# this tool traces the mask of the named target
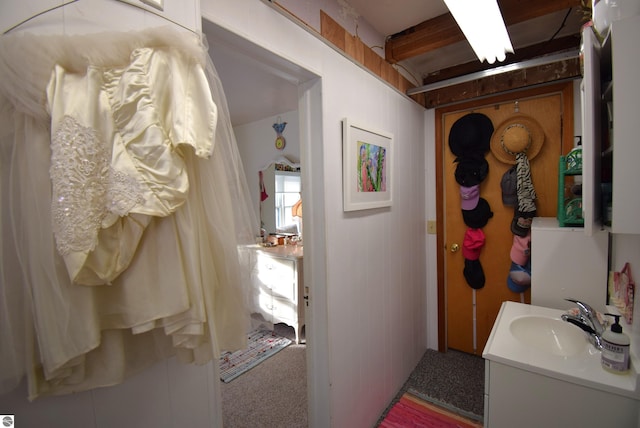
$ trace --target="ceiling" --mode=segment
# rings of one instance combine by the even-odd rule
[[[259,47],[245,42],[239,37],[203,18],[203,32],[207,37],[209,52],[225,92],[232,125],[237,126],[253,122],[298,109],[298,86],[300,82],[314,78],[312,74],[290,62]]]
[[[421,84],[437,81],[438,77],[449,78],[505,64],[494,64],[480,63],[451,16],[443,0],[345,0],[375,29],[388,38],[385,46],[386,60],[406,69]],[[584,22],[579,0],[498,0],[515,53],[507,56],[506,63],[523,61],[542,55],[579,48],[581,26]]]
[[[562,51],[579,49],[579,34],[583,21],[579,6],[581,0],[498,0],[515,52],[508,55],[506,61],[492,66],[486,63],[480,63],[463,36],[442,0],[335,0],[340,7],[349,9],[372,26],[378,33],[386,36],[385,51],[387,61],[406,71],[406,75],[418,86],[480,71],[489,68]],[[279,72],[284,64],[270,64],[271,59],[267,56],[260,57],[256,52],[237,52],[237,44],[211,43],[211,52],[225,89],[234,126],[297,109],[297,80]],[[216,40],[225,33],[219,31],[205,20],[202,25],[205,33],[218,33],[209,40]]]
[[[373,1],[369,0],[347,0],[362,18],[381,34],[387,36],[395,34],[435,17],[447,13],[448,10],[443,0],[377,0]]]

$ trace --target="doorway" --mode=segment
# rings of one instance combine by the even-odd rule
[[[464,258],[461,251],[451,251],[461,246],[466,229],[461,213],[459,186],[454,177],[456,165],[448,144],[449,131],[456,120],[469,113],[481,113],[490,118],[495,129],[506,119],[516,114],[523,114],[535,119],[545,131],[545,139],[541,151],[530,163],[533,183],[537,194],[536,206],[538,216],[555,218],[557,199],[557,173],[559,156],[568,152],[573,145],[573,84],[569,82],[547,86],[436,109],[436,173],[438,229],[438,306],[439,310],[438,347],[442,351],[450,348],[477,355],[481,355],[503,301],[509,300],[530,303],[530,290],[517,294],[508,288],[506,282],[511,263],[510,254],[513,238],[510,226],[514,208],[503,204],[500,184],[503,174],[512,166],[498,160],[489,150],[485,155],[490,171],[480,185],[480,196],[489,203],[493,216],[483,228],[486,239],[480,255],[480,260],[485,276],[485,287],[474,289],[468,285],[463,274]]]
[[[301,177],[304,198],[304,256],[303,273],[306,292],[305,323],[308,411],[309,424],[313,426],[328,426],[328,413],[318,411],[328,400],[329,395],[327,350],[328,346],[324,271],[318,267],[324,266],[324,225],[322,219],[316,215],[324,211],[322,172],[322,118],[321,79],[316,75],[204,19],[203,30],[211,47],[214,42],[223,45],[231,54],[232,60],[236,62],[231,71],[236,77],[245,76],[248,71],[260,74],[260,78],[236,81],[227,85],[222,82],[231,111],[233,102],[247,106],[240,109],[246,112],[261,106],[267,109],[271,107],[276,108],[267,113],[261,113],[264,117],[275,116],[284,111],[291,110],[291,104],[283,108],[283,100],[294,101],[293,107],[298,110]],[[246,63],[242,65],[243,60],[248,61],[253,70],[248,70]],[[269,137],[272,142],[275,138],[275,133]],[[249,187],[254,182],[248,177]],[[216,62],[213,56],[215,68],[220,68]]]

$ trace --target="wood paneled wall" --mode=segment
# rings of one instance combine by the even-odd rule
[[[407,90],[416,86],[406,78],[389,63],[371,48],[365,45],[359,37],[350,34],[340,25],[328,15],[324,11],[320,11],[321,15],[321,36],[354,60],[362,65],[373,73],[390,84],[401,92],[406,94]],[[415,101],[424,106],[425,102],[424,94],[419,94],[410,97]]]

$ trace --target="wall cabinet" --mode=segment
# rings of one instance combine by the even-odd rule
[[[258,295],[259,310],[264,319],[270,324],[284,323],[294,328],[297,342],[302,342],[301,331],[305,323],[305,293],[303,279],[303,264],[302,247],[292,246],[277,246],[275,247],[256,247],[254,252],[255,260],[255,268],[252,275],[252,283],[254,290]]]
[[[640,67],[640,15],[612,22],[610,34],[603,43],[599,42],[591,28],[585,28],[583,32],[583,79],[581,87],[583,124],[583,205],[585,224],[585,233],[589,235],[596,229],[606,225],[613,233],[640,234],[640,224],[637,220],[637,214],[640,210],[640,194],[634,187],[640,180],[638,132],[638,110],[640,106],[640,86],[637,81],[637,71]]]

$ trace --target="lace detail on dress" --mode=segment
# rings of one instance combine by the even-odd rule
[[[114,170],[110,165],[110,151],[101,140],[99,134],[92,128],[83,126],[70,116],[64,116],[53,136],[51,147],[52,153],[50,171],[52,183],[52,224],[58,250],[63,256],[75,251],[90,251],[96,248],[98,237],[98,231],[105,216],[110,212],[121,216],[125,215],[138,203],[144,202],[138,183],[131,177],[119,171]]]
[[[142,189],[138,182],[132,177],[122,172],[110,167],[107,197],[107,204],[105,208],[110,212],[122,216],[127,215],[133,208],[136,204],[142,204],[146,201],[142,195]]]

